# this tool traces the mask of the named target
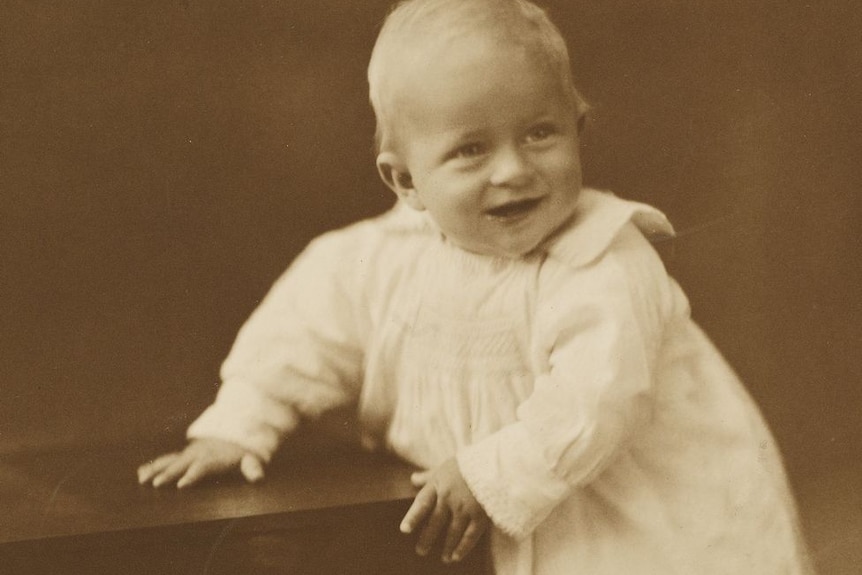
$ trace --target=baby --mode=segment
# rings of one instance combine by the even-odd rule
[[[249,481],[258,480],[280,441],[304,419],[355,401],[367,446],[385,448],[426,471],[413,475],[418,493],[400,528],[418,534],[417,553],[426,554],[438,544],[445,562],[463,559],[487,530],[496,574],[733,574],[784,575],[810,572],[794,506],[776,446],[755,404],[712,344],[690,318],[686,296],[666,272],[648,239],[674,233],[663,215],[651,207],[582,187],[578,140],[587,106],[573,85],[565,42],[542,10],[525,0],[408,0],[391,12],[380,33],[369,66],[370,98],[377,117],[378,172],[400,200],[388,214],[319,237],[296,260],[244,326],[222,368],[223,383],[215,402],[190,426],[188,447],[140,466],[141,483],[190,485],[209,475],[239,468]]]

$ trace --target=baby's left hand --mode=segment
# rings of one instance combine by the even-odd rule
[[[411,479],[416,486],[421,488],[410,508],[402,521],[400,528],[403,533],[412,533],[418,527],[425,525],[417,541],[416,552],[423,556],[428,554],[435,542],[447,527],[441,560],[447,563],[460,561],[474,548],[490,524],[489,518],[470,490],[461,474],[455,459],[451,458],[434,470],[424,472],[414,473]]]

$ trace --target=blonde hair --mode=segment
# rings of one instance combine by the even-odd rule
[[[559,75],[562,89],[571,96],[575,112],[580,116],[588,109],[587,104],[575,87],[573,82],[568,51],[564,39],[544,10],[528,0],[405,0],[394,6],[384,22],[372,52],[368,68],[369,97],[376,117],[375,145],[378,152],[391,149],[393,145],[393,110],[392,95],[388,94],[390,77],[412,57],[418,57],[428,42],[446,43],[458,36],[473,34],[490,34],[495,38],[506,42],[523,44],[537,49]]]

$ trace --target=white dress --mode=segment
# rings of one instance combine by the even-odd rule
[[[302,419],[356,400],[368,445],[384,447],[420,467],[433,468],[455,455],[463,476],[492,521],[491,553],[498,574],[683,575],[787,575],[810,572],[793,502],[775,443],[755,404],[710,341],[691,320],[686,297],[665,270],[645,236],[674,233],[662,214],[650,207],[591,190],[583,190],[574,220],[536,253],[520,260],[470,254],[449,244],[423,214],[399,205],[386,215],[320,236],[291,266],[242,329],[222,369],[223,384],[215,401],[189,429],[189,437],[213,436],[239,443],[268,461],[284,436]]]

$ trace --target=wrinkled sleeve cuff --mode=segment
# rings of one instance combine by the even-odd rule
[[[459,452],[457,456],[459,470],[476,498],[496,527],[511,537],[521,539],[531,534],[569,492],[570,488],[566,482],[554,475],[532,445],[523,425],[514,424]]]
[[[277,406],[263,398],[259,398],[245,390],[241,393],[226,385],[220,392],[217,401],[206,409],[189,427],[186,434],[188,439],[205,438],[216,438],[234,443],[255,454],[265,462],[269,462],[285,436],[296,428],[300,422],[300,417],[297,411],[282,404]]]

